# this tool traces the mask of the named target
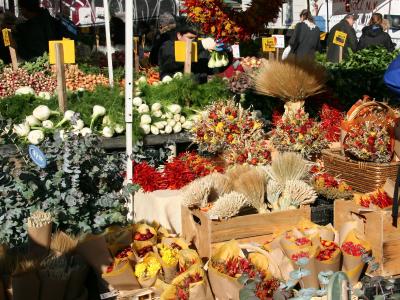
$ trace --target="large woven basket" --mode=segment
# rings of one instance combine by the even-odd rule
[[[344,156],[341,152],[341,149],[322,150],[322,158],[326,171],[332,175],[340,177],[356,191],[364,193],[371,192],[383,186],[387,178],[389,178],[395,181],[398,167],[400,166],[400,162],[378,163],[364,162],[356,161]]]

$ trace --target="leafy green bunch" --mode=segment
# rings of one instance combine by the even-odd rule
[[[78,234],[84,232],[98,233],[108,226],[115,224],[125,224],[127,220],[126,198],[128,191],[123,188],[123,159],[119,156],[107,154],[99,145],[99,140],[93,135],[82,137],[74,135],[69,135],[63,140],[56,137],[54,141],[48,139],[40,146],[47,159],[47,167],[40,169],[30,161],[26,163],[19,161],[18,171],[10,158],[1,157],[0,162],[0,197],[1,201],[0,210],[0,243],[15,246],[26,242],[26,232],[25,227],[26,219],[32,212],[40,209],[52,214],[56,228],[70,234]]]

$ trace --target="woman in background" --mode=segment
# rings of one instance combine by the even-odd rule
[[[320,29],[316,25],[310,11],[305,9],[301,12],[300,17],[301,21],[296,26],[293,34],[289,42],[291,49],[290,53],[298,57],[307,57],[305,56],[314,57],[316,51],[320,50]]]
[[[370,21],[369,26],[363,27],[362,34],[358,43],[357,50],[361,50],[373,46],[380,46],[385,47],[388,51],[392,52],[395,48],[390,36],[387,32],[384,31],[383,26],[383,16],[379,13],[373,13]]]

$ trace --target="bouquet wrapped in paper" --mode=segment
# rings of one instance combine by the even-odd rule
[[[41,262],[39,272],[38,271],[40,282],[40,300],[63,300],[65,296],[69,278],[69,273],[64,271],[68,269],[68,261],[66,256],[55,256],[51,254]]]
[[[353,229],[345,236],[342,243],[341,248],[343,255],[343,263],[342,270],[346,273],[349,278],[351,284],[353,285],[357,283],[362,272],[365,266],[365,262],[363,260],[363,255],[368,255],[371,249],[369,243],[366,241]]]
[[[341,263],[341,257],[342,257],[340,248],[335,242],[328,240],[321,240],[320,246],[316,258],[316,265],[317,273],[330,271],[335,272],[340,271]]]
[[[276,264],[270,258],[269,253],[257,247],[248,244],[242,245],[233,240],[222,245],[212,256],[208,266],[208,271],[210,282],[214,295],[219,299],[232,299],[239,300],[239,293],[243,286],[238,282],[238,278],[244,274],[248,274],[249,278],[254,278],[258,275],[262,280],[256,287],[256,294],[263,295],[271,295],[278,286],[276,279],[280,276],[280,271]],[[246,257],[241,248],[255,251],[255,253],[251,253]]]
[[[133,241],[133,226],[122,227],[120,226],[111,226],[106,229],[105,233],[105,237],[108,247],[112,254],[113,255],[115,256],[117,252],[123,249],[130,247]]]
[[[164,281],[169,284],[175,278],[178,273],[178,269],[179,253],[182,249],[188,249],[188,245],[182,239],[176,238],[164,238],[161,243],[157,245],[159,256],[160,254],[160,261],[163,269]]]
[[[213,298],[212,294],[210,290],[206,275],[204,271],[200,265],[194,265],[185,272],[181,274],[172,281],[171,285],[168,286],[161,295],[160,299],[163,300],[212,300]]]
[[[147,288],[153,286],[156,282],[159,274],[162,269],[160,261],[156,254],[152,252],[148,252],[141,262],[138,262],[135,266],[135,274],[142,288]]]
[[[280,243],[283,250],[291,261],[294,268],[300,269],[301,267],[298,261],[303,258],[308,260],[306,265],[305,268],[307,270],[300,280],[300,285],[304,288],[318,288],[319,286],[318,275],[316,267],[316,257],[318,245],[319,235],[315,235],[311,238],[304,236],[299,230],[295,230],[286,233],[282,239],[281,237]]]
[[[43,252],[47,252],[50,246],[51,241],[52,225],[52,218],[51,214],[46,212],[40,211],[34,211],[31,215],[27,220],[27,228],[29,241],[32,247],[35,247],[32,249],[38,253],[36,254],[40,254]]]
[[[184,249],[179,252],[178,263],[178,270],[179,274],[184,272],[188,270],[191,266],[196,264],[201,265],[202,265],[202,261],[199,255],[195,250],[191,249]]]
[[[137,252],[140,257],[144,257],[147,253],[153,251],[153,245],[154,247],[157,243],[157,231],[152,227],[146,224],[135,224],[133,227],[133,249]]]
[[[380,188],[370,193],[362,194],[355,194],[354,197],[354,201],[359,205],[366,208],[375,209],[384,209],[392,206],[393,204],[393,198],[389,196],[383,188]]]
[[[140,288],[140,285],[133,269],[131,261],[126,258],[124,259],[119,259],[115,260],[113,264],[108,267],[106,271],[102,274],[102,278],[110,285],[115,289],[123,291],[128,291],[138,289]]]

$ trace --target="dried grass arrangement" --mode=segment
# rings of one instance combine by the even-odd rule
[[[78,239],[77,239],[73,236],[71,236],[61,231],[56,231],[58,232],[54,233],[51,240],[50,249],[56,253],[61,255],[64,254],[71,254],[75,249],[78,243]]]
[[[317,63],[313,59],[307,58],[298,59],[292,56],[283,61],[268,61],[263,67],[258,74],[254,76],[255,87],[258,93],[278,98],[286,102],[293,102],[302,101],[311,96],[321,93],[325,90],[325,84],[327,80],[325,69],[323,66]]]

